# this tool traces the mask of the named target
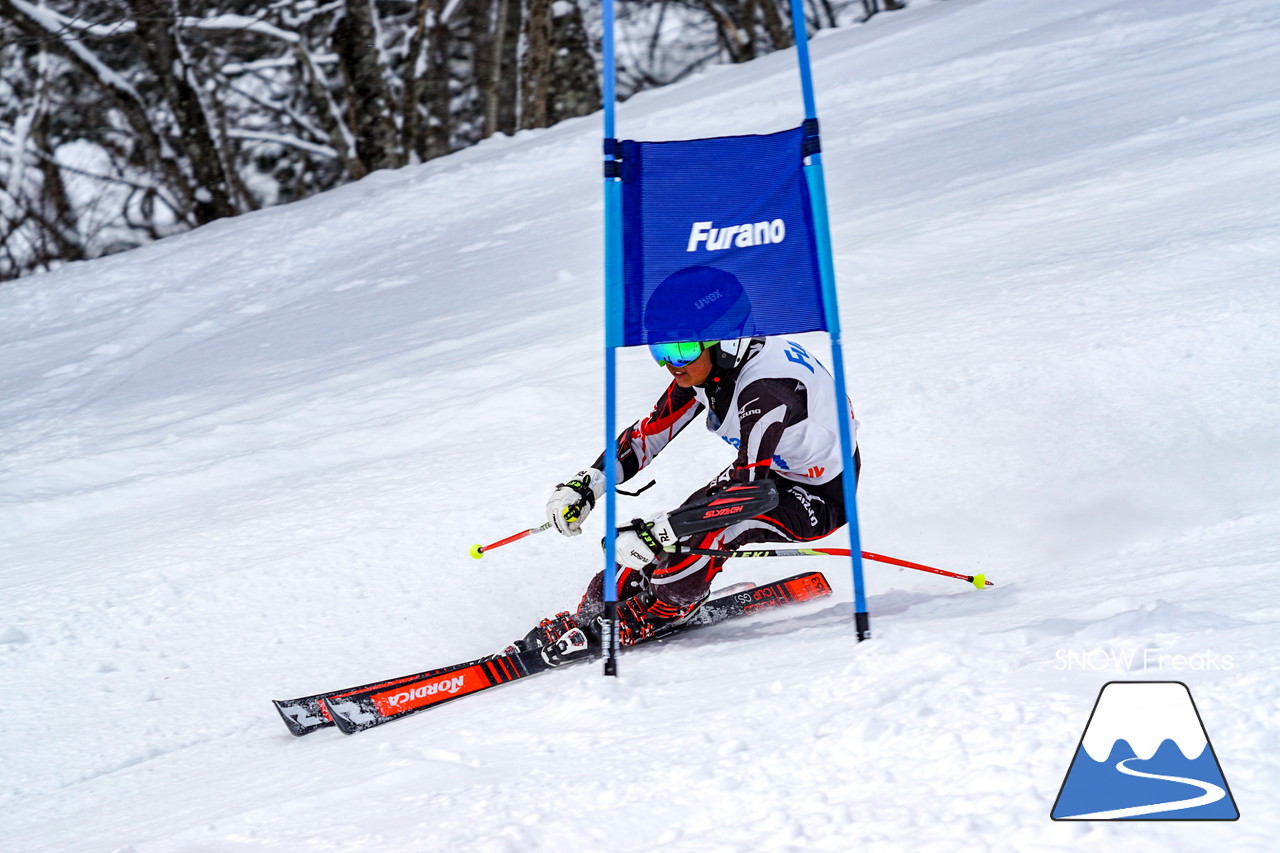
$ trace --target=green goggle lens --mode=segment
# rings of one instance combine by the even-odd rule
[[[649,348],[654,359],[661,366],[683,367],[697,359],[711,344],[703,342],[674,342],[670,343],[651,344]]]

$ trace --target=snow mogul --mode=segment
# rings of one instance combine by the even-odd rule
[[[756,543],[811,542],[828,536],[846,523],[837,417],[854,415],[848,400],[838,404],[834,380],[825,367],[799,344],[772,336],[698,341],[692,333],[688,341],[650,345],[652,358],[669,373],[672,380],[648,415],[625,429],[617,436],[617,482],[625,483],[641,471],[704,410],[707,428],[736,450],[736,459],[677,509],[635,521],[619,530],[616,541],[619,644],[626,647],[651,637],[662,628],[690,620],[706,600],[725,557],[681,553],[682,548],[729,550]],[[749,302],[741,284],[730,272],[699,265],[679,271],[663,281],[646,304],[646,329],[663,328],[663,318],[674,315],[685,328],[742,330],[749,316]],[[604,578],[603,570],[594,576],[575,612],[563,612],[545,620],[507,651],[541,648],[543,658],[553,667],[600,652]],[[577,537],[605,491],[603,453],[592,464],[555,488],[545,507],[549,523],[564,536]],[[720,526],[681,536],[674,530],[671,517],[691,508],[714,516],[717,496],[767,481],[776,486],[776,505],[753,517],[727,516]],[[855,479],[861,458],[855,446]]]

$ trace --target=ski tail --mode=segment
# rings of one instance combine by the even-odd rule
[[[729,594],[709,600],[688,622],[680,624],[680,629],[707,625],[788,605],[801,603],[829,596],[833,591],[822,572],[808,572],[768,584],[762,585],[739,591],[730,590]]]

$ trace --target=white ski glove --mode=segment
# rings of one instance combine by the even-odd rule
[[[574,536],[582,534],[581,525],[596,503],[603,495],[605,487],[605,478],[603,473],[595,469],[587,469],[580,472],[568,482],[559,484],[548,501],[546,507],[548,521],[564,536]]]
[[[669,547],[675,547],[676,538],[667,513],[662,513],[638,524],[618,532],[615,544],[615,559],[618,564],[634,570],[642,570]]]

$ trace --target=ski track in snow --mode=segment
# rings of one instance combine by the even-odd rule
[[[770,851],[1119,849],[1133,844],[1133,824],[1053,823],[1048,815],[1098,691],[1107,679],[1180,679],[1190,686],[1243,817],[1234,823],[1144,823],[1143,850],[1269,850],[1280,827],[1272,802],[1280,781],[1280,640],[1280,289],[1280,11],[1269,0],[1079,0],[1069,4],[1000,0],[914,1],[910,9],[817,37],[813,49],[847,358],[865,465],[858,502],[868,549],[994,579],[992,590],[868,563],[873,642],[853,643],[847,567],[815,559],[836,587],[834,599],[626,654],[617,681],[588,666],[522,681],[349,739],[330,732],[291,739],[268,702],[468,659],[502,647],[544,616],[574,605],[598,560],[599,520],[585,538],[534,537],[473,561],[466,550],[540,522],[548,490],[596,456],[601,427],[599,115],[487,143],[418,167],[382,173],[310,200],[213,224],[145,248],[0,285],[0,839],[13,851],[464,850]],[[787,51],[631,98],[618,112],[623,136],[652,139],[776,131],[801,120],[793,52]],[[723,444],[693,426],[650,469],[660,485],[619,509],[638,515],[669,507],[726,464]],[[663,386],[645,352],[621,353],[619,409],[622,422],[645,412]],[[1216,668],[1063,668],[1060,653],[1101,649],[1141,662],[1147,654],[1232,662]],[[721,584],[789,575],[796,564],[749,561],[725,571]]]

